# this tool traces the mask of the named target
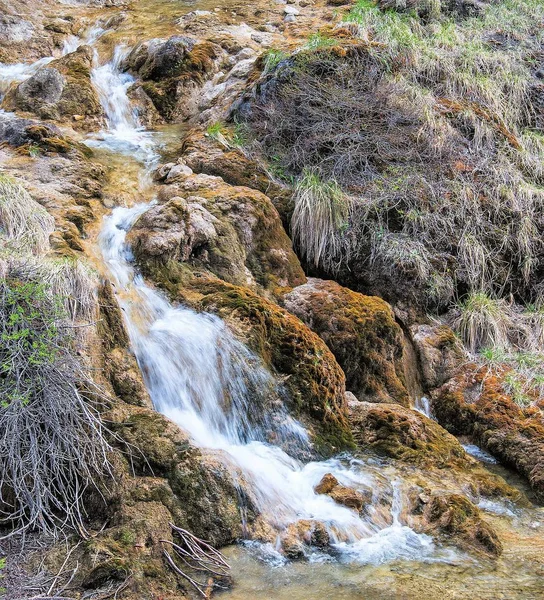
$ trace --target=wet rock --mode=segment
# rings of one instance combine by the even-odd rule
[[[467,359],[466,353],[460,341],[449,327],[445,325],[434,326],[433,325],[412,325],[411,330],[412,341],[417,351],[423,382],[426,389],[432,389],[440,386],[450,379]]]
[[[360,448],[373,450],[381,454],[397,459],[421,465],[435,466],[441,468],[455,466],[467,468],[476,463],[467,454],[457,439],[434,421],[415,411],[396,404],[378,404],[363,402],[351,402],[350,407],[350,417],[354,438]]]
[[[160,192],[160,204],[150,208],[135,224],[129,235],[130,242],[139,264],[149,272],[152,268],[173,261],[185,263],[207,269],[225,280],[235,284],[259,286],[275,294],[282,287],[296,285],[304,281],[304,274],[283,228],[278,215],[268,198],[260,192],[248,188],[229,186],[220,178],[203,175],[187,175],[188,167],[179,165],[159,171],[162,178],[168,169],[166,181],[172,183]],[[173,170],[178,173],[175,178],[170,176]]]
[[[102,343],[103,353],[103,362],[104,374],[109,380],[116,395],[128,404],[152,407],[152,403],[142,378],[141,372],[134,356],[130,349],[129,339],[125,328],[122,314],[115,298],[114,288],[108,281],[99,286],[98,295],[100,317],[98,328],[98,333]]]
[[[481,552],[491,557],[497,557],[501,555],[503,550],[501,542],[493,528],[481,518],[481,514],[478,508],[464,496],[453,494],[449,495],[435,495],[426,503],[423,515],[426,530],[445,535],[447,540],[465,549]]]
[[[3,103],[4,108],[11,110],[19,110],[31,112],[42,118],[53,119],[59,119],[76,115],[99,117],[103,113],[98,97],[90,79],[93,56],[92,49],[88,46],[82,46],[74,52],[52,62],[47,66],[40,69],[31,77],[8,91]]]
[[[327,548],[330,544],[330,537],[325,525],[318,521],[304,520],[300,520],[288,526],[281,536],[281,545],[283,553],[289,558],[294,559],[298,559],[304,557],[308,546],[323,549]]]
[[[328,495],[336,502],[356,511],[356,512],[360,512],[363,508],[365,504],[365,496],[350,488],[338,485],[338,486],[334,487]]]
[[[402,330],[397,324],[390,306],[380,298],[363,295],[343,287],[334,282],[311,278],[306,284],[297,287],[283,297],[283,305],[304,322],[326,342],[346,374],[346,386],[360,399],[375,402],[397,402],[406,405],[410,402],[405,385],[402,360],[403,350],[403,339]]]
[[[338,484],[339,486],[338,480],[330,473],[326,473],[323,477],[319,483],[314,489],[317,494],[327,494],[331,492]]]
[[[336,502],[354,510],[359,512],[363,509],[364,505],[370,501],[372,496],[371,492],[365,495],[351,488],[340,485],[337,479],[331,473],[326,473],[314,490],[317,494],[322,494],[330,496]]]
[[[487,367],[478,367],[474,365],[467,365],[460,373],[432,394],[433,410],[439,423],[454,435],[469,435],[480,445],[504,464],[512,467],[527,478],[534,491],[540,499],[544,498],[544,430],[542,409],[537,406],[520,407],[507,392],[505,378],[509,371],[490,373]]]
[[[34,32],[34,27],[31,22],[14,15],[2,14],[0,17],[0,44],[11,44],[29,41],[32,37]]]

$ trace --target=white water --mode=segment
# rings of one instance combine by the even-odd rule
[[[120,65],[129,50],[123,46],[116,46],[112,60],[101,66],[95,67],[91,73],[91,80],[98,94],[106,116],[107,128],[97,136],[89,139],[87,143],[92,146],[102,146],[119,153],[132,155],[144,163],[149,163],[158,158],[152,134],[141,125],[136,109],[132,106],[127,93],[135,80],[130,74],[121,72]]]
[[[434,419],[434,416],[432,412],[432,408],[430,400],[426,397],[420,397],[422,398],[417,398],[414,407],[414,409],[429,418]]]

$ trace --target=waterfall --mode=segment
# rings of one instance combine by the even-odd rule
[[[55,56],[50,56],[39,59],[33,63],[22,63],[8,64],[0,63],[0,99],[4,96],[12,83],[19,83],[29,78],[33,75],[41,68],[45,66],[54,60]],[[98,39],[108,31],[99,25],[94,25],[85,32],[82,37],[73,35],[68,37],[64,42],[62,52],[62,56],[75,51],[83,44],[94,45]]]
[[[373,472],[359,461],[334,460],[305,463],[301,458],[310,454],[310,441],[304,427],[287,413],[283,399],[285,393],[257,357],[244,346],[218,317],[171,305],[161,293],[148,286],[132,264],[132,254],[126,242],[126,236],[132,225],[150,205],[140,204],[130,208],[117,207],[105,219],[99,238],[100,249],[121,306],[132,347],[155,409],[171,419],[187,432],[196,445],[214,451],[235,472],[241,470],[244,479],[251,487],[258,509],[271,526],[279,532],[301,519],[320,521],[327,526],[334,545],[345,559],[363,562],[380,562],[397,558],[421,559],[436,552],[432,539],[399,523],[401,491],[398,483],[385,482],[377,469]],[[119,69],[127,50],[118,46],[111,61],[93,70],[92,78],[107,116],[107,131],[101,134],[101,140],[112,150],[137,156],[148,170],[156,158],[156,141],[140,124],[126,94],[134,79]],[[376,489],[379,479],[393,497],[392,524],[386,527],[383,517],[363,517],[325,495],[315,493],[314,488],[326,473],[332,473],[341,484],[357,489]]]
[[[152,162],[157,156],[152,134],[141,125],[136,109],[132,106],[127,92],[136,80],[130,74],[122,72],[120,66],[129,51],[122,44],[115,48],[112,60],[100,66],[95,67],[91,73],[91,80],[97,92],[106,117],[107,128],[98,135],[86,141],[90,146],[102,146],[119,153],[131,155],[146,163]]]
[[[314,491],[322,476],[330,471],[342,483],[353,487],[374,486],[373,476],[361,469],[348,468],[339,460],[304,463],[281,448],[283,444],[302,451],[309,448],[308,436],[303,427],[286,413],[281,402],[281,390],[256,356],[238,341],[219,318],[181,307],[174,307],[158,292],[147,285],[131,264],[132,255],[124,239],[133,222],[148,208],[146,204],[130,208],[117,207],[105,221],[99,240],[103,256],[117,290],[117,297],[124,314],[131,343],[155,408],[175,422],[190,435],[196,445],[213,450],[220,450],[244,473],[244,479],[250,483],[260,510],[273,526],[280,529],[301,519],[317,520],[328,526],[337,547],[346,558],[363,562],[379,562],[395,558],[420,558],[434,551],[432,540],[399,523],[401,493],[398,484],[393,485],[393,525],[382,529],[371,518],[363,519],[353,511]]]

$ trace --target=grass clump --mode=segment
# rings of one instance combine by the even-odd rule
[[[544,139],[537,131],[542,89],[534,70],[543,40],[544,5],[534,0],[516,0],[478,5],[472,10],[467,4],[445,1],[375,2],[359,0],[346,17],[346,29],[356,37],[332,41],[315,34],[306,45],[264,75],[239,105],[237,117],[248,124],[260,150],[285,181],[303,179],[306,172],[314,173],[321,181],[332,181],[352,199],[345,234],[325,242],[318,236],[322,248],[330,243],[337,279],[363,284],[366,291],[428,311],[446,312],[456,298],[484,291],[496,299],[512,297],[519,306],[533,303],[541,292],[540,275],[544,266]],[[322,217],[307,218],[307,226],[322,221]],[[330,253],[322,250],[317,253],[324,261]],[[323,262],[318,266],[325,272],[332,266]],[[305,232],[309,240],[316,237],[313,232]],[[296,226],[298,239],[305,234]]]
[[[54,230],[54,218],[26,192],[22,186],[6,176],[0,175],[0,222],[5,239],[14,247],[29,251],[35,254],[45,253],[49,246],[49,236]]]
[[[340,244],[339,238],[343,229],[347,226],[349,215],[349,200],[334,180],[322,181],[316,173],[307,170],[295,184],[294,203],[294,209],[291,222],[291,230],[294,243],[306,259],[315,266],[323,264],[329,266],[333,265],[339,254]]]

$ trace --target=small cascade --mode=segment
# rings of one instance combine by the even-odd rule
[[[30,64],[23,63],[7,64],[0,63],[0,99],[5,95],[12,83],[24,81],[29,78],[41,68],[45,66],[55,59],[53,57],[46,57]]]
[[[97,24],[92,27],[85,32],[82,37],[72,35],[66,38],[63,45],[62,54],[64,56],[76,51],[80,46],[85,45],[93,46],[98,40],[101,37],[110,30],[105,29],[101,26]]]
[[[132,265],[133,257],[125,238],[132,225],[150,204],[140,204],[131,208],[117,207],[105,220],[99,239],[102,255],[116,289],[133,349],[155,409],[168,417],[188,433],[196,445],[216,452],[235,476],[241,471],[260,513],[279,534],[298,520],[315,520],[326,525],[334,547],[347,561],[378,562],[399,558],[419,559],[438,554],[431,537],[415,532],[400,522],[402,492],[400,484],[385,480],[379,471],[353,459],[305,462],[312,452],[307,432],[285,409],[284,392],[257,357],[238,341],[220,318],[185,308],[172,306],[162,294],[148,286]],[[93,143],[106,145],[110,150],[137,156],[147,172],[156,160],[156,141],[141,125],[127,95],[134,78],[119,69],[128,49],[118,46],[111,61],[93,70],[92,77],[107,117],[107,130]],[[326,473],[332,473],[341,484],[357,490],[380,490],[393,498],[392,513],[384,519],[383,511],[368,510],[369,515],[364,517],[324,495],[315,493],[314,489]]]
[[[418,396],[415,401],[414,408],[416,410],[429,418],[434,419],[434,416],[432,411],[432,407],[430,399],[424,396]]]
[[[131,265],[132,255],[124,240],[133,222],[148,208],[145,204],[130,208],[117,208],[106,218],[100,238],[102,253],[116,287],[134,351],[156,410],[166,415],[186,431],[197,445],[212,450],[221,450],[225,459],[242,471],[254,494],[258,507],[269,523],[279,531],[300,519],[318,520],[326,525],[337,548],[347,561],[376,562],[398,558],[418,559],[436,551],[431,538],[417,533],[399,522],[401,491],[398,482],[392,485],[393,504],[392,525],[384,527],[382,520],[370,517],[363,519],[357,513],[335,502],[328,496],[316,494],[314,488],[325,474],[330,472],[343,484],[357,489],[374,488],[376,484],[373,473],[354,462],[351,466],[339,460],[304,463],[298,458],[310,451],[307,433],[303,427],[286,413],[282,399],[282,391],[261,363],[244,345],[237,341],[222,321],[214,315],[197,313],[187,308],[171,306],[162,295],[148,286]]]
[[[56,57],[50,56],[39,59],[33,63],[24,63],[6,64],[0,63],[0,101],[12,83],[19,83],[24,81],[33,75],[41,68],[52,62]],[[94,45],[102,35],[109,31],[98,25],[94,25],[85,32],[81,37],[73,35],[68,37],[64,42],[62,52],[62,56],[75,51],[82,45]]]
[[[129,51],[124,45],[119,45],[115,49],[112,59],[103,65],[95,67],[91,73],[91,80],[98,94],[106,116],[107,128],[97,136],[88,139],[87,143],[92,146],[101,146],[120,153],[134,156],[144,163],[152,163],[157,157],[156,150],[152,134],[141,125],[136,109],[132,106],[127,93],[135,80],[130,74],[122,72],[120,66]]]

